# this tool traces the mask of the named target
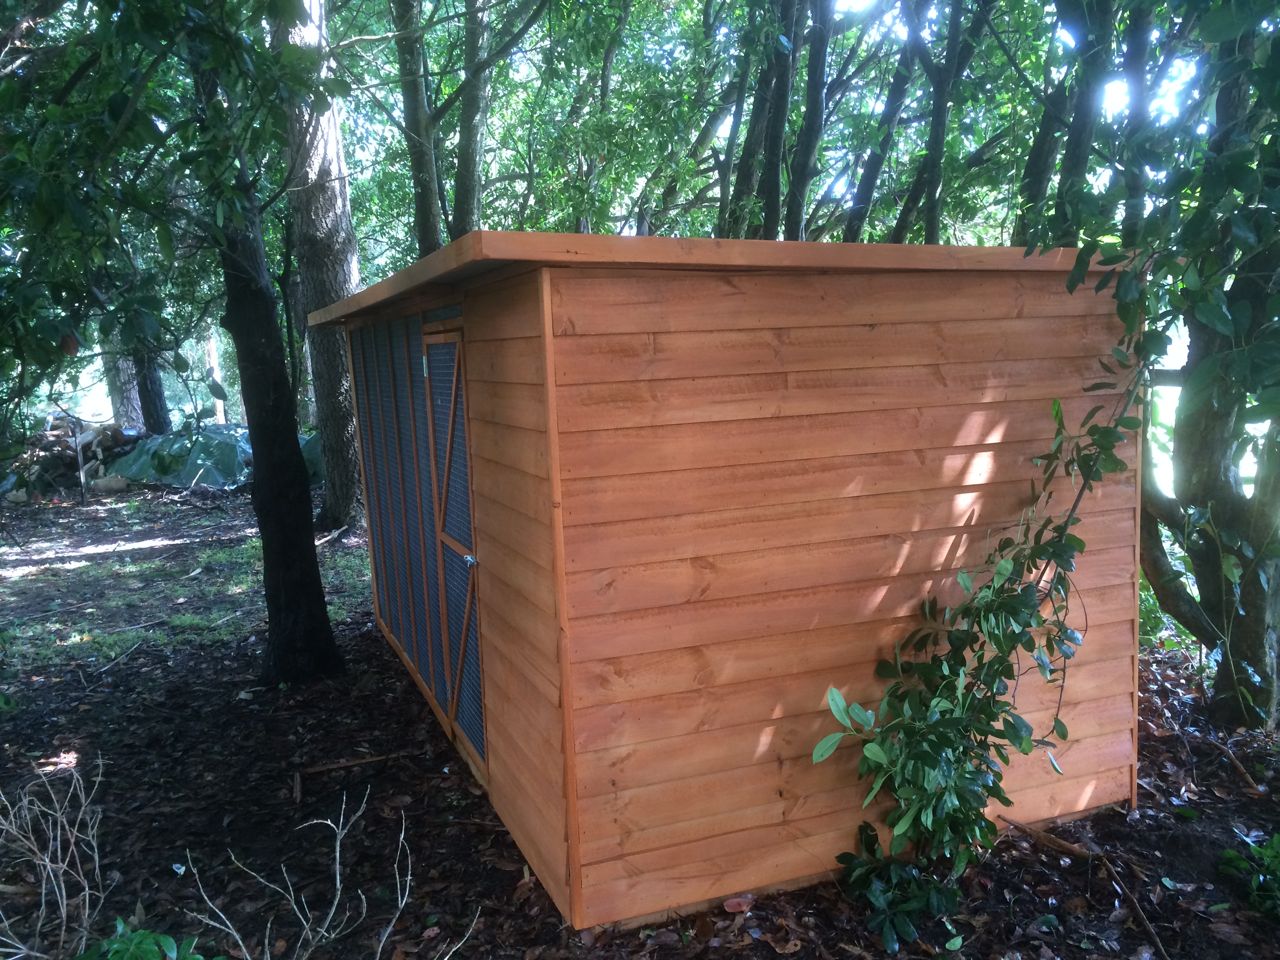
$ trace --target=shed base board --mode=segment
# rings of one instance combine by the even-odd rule
[[[728,894],[607,924],[600,924],[590,928],[594,931],[627,931],[646,926],[663,925],[679,919],[717,908],[726,900],[735,896],[749,895],[758,900],[776,894],[800,889],[820,883],[837,879],[839,870],[834,869],[821,873],[755,888],[735,894]],[[1108,809],[1120,807],[1118,803],[1109,803],[1079,811],[1031,822],[1029,826],[1045,829],[1088,817]],[[1000,827],[1003,834],[1013,829],[1007,822]],[[1128,803],[1131,810],[1135,805],[1136,798]]]

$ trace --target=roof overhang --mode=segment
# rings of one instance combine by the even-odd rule
[[[491,231],[473,231],[397,273],[339,302],[310,313],[309,325],[325,325],[354,318],[435,287],[443,292],[490,270],[513,264],[592,267],[630,267],[851,273],[902,271],[1039,271],[1067,273],[1074,266],[1078,250],[1066,248],[1028,254],[1023,248],[737,240]]]

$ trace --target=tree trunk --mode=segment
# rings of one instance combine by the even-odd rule
[[[284,347],[277,319],[277,305],[267,264],[257,199],[242,168],[234,181],[241,217],[227,220],[219,253],[227,308],[221,322],[234,341],[246,417],[253,456],[252,500],[261,535],[268,625],[264,676],[267,682],[295,682],[337,672],[343,665],[330,628],[315,548],[307,470],[297,438],[297,422],[288,377]]]
[[[914,72],[913,38],[909,36],[904,42],[891,80],[880,119],[881,139],[868,156],[858,180],[853,203],[848,213],[842,238],[843,242],[860,242],[882,170],[895,138],[897,123],[903,107]],[[922,0],[906,0],[915,4],[915,13],[908,18],[908,24],[914,24],[923,5]]]
[[[403,108],[403,116],[414,203],[414,233],[420,257],[424,257],[443,246],[445,236],[443,211],[435,148],[435,133],[426,88],[426,62],[421,28],[417,20],[417,7],[414,0],[390,0],[393,23],[396,32],[395,43]]]
[[[359,286],[358,247],[351,219],[347,171],[342,148],[339,108],[335,105],[321,115],[301,107],[291,113],[288,130],[294,183],[289,193],[302,316],[356,293]],[[340,328],[330,327],[305,327],[315,407],[315,420],[319,435],[325,475],[324,499],[315,523],[320,530],[332,530],[360,522],[359,467],[356,451],[354,417],[345,338]],[[325,49],[324,0],[306,0],[307,21],[290,29],[290,41],[296,45]]]
[[[751,102],[751,107],[742,146],[735,169],[735,176],[726,223],[726,235],[733,238],[742,238],[752,217],[751,202],[756,193],[760,175],[759,160],[763,149],[771,104],[775,62],[772,57],[762,61]]]
[[[766,127],[759,190],[761,221],[756,235],[760,238],[774,240],[778,238],[782,215],[782,170],[784,162],[786,133],[792,88],[801,44],[800,32],[804,17],[804,6],[797,0],[780,0],[777,13],[781,35],[774,52],[774,82],[770,95],[771,100]]]
[[[1060,245],[1073,246],[1078,242],[1082,213],[1081,207],[1087,187],[1088,162],[1093,149],[1095,132],[1101,111],[1105,85],[1112,60],[1112,34],[1114,27],[1114,12],[1111,0],[1059,0],[1058,10],[1068,30],[1075,39],[1079,53],[1075,73],[1074,107],[1064,147],[1052,225],[1053,240]]]
[[[1011,245],[1022,247],[1030,243],[1033,232],[1043,220],[1043,206],[1047,197],[1058,154],[1060,135],[1066,124],[1064,120],[1070,108],[1070,96],[1065,76],[1046,93],[1040,120],[1027,153],[1019,183],[1019,203],[1011,239]]]
[[[1153,15],[1151,5],[1140,4],[1131,10],[1125,32],[1124,70],[1129,92],[1129,100],[1124,138],[1125,152],[1125,182],[1126,192],[1122,222],[1122,245],[1131,250],[1137,245],[1142,222],[1145,215],[1146,179],[1141,155],[1140,142],[1149,120],[1149,93],[1147,84],[1146,69],[1151,40]]]
[[[169,409],[165,395],[159,367],[152,349],[146,346],[141,346],[133,353],[133,363],[137,376],[137,388],[144,426],[148,433],[159,435],[167,434],[172,428]]]
[[[734,172],[737,143],[744,113],[751,69],[750,51],[744,46],[739,58],[734,86],[733,103],[730,125],[723,155],[720,160],[718,175],[718,204],[715,236],[719,238],[732,237],[734,207],[732,197],[735,190]]]
[[[457,154],[458,158],[453,202],[451,236],[455,239],[481,226],[480,209],[484,136],[489,107],[489,84],[490,70],[484,63],[489,53],[489,34],[488,4],[479,0],[466,0],[464,55],[467,86],[461,98]]]
[[[812,24],[806,72],[805,111],[791,159],[783,237],[788,240],[804,240],[809,187],[817,175],[817,155],[825,124],[827,79],[827,65],[835,11],[835,0],[810,0],[810,13]]]
[[[132,356],[123,350],[117,334],[106,343],[102,358],[104,375],[112,408],[112,417],[116,424],[123,428],[142,429],[144,422],[138,388],[137,375]]]

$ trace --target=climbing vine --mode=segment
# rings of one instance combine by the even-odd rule
[[[1003,785],[1003,772],[1013,755],[1045,749],[1048,763],[1061,775],[1053,749],[1070,735],[1060,713],[1067,672],[1085,637],[1071,622],[1072,576],[1085,543],[1075,531],[1084,497],[1105,477],[1128,469],[1117,449],[1143,426],[1134,411],[1150,362],[1167,349],[1167,341],[1145,329],[1141,270],[1114,246],[1102,252],[1101,264],[1111,267],[1096,283],[1100,291],[1119,273],[1126,333],[1102,369],[1117,380],[1100,381],[1087,388],[1112,398],[1090,410],[1074,432],[1067,427],[1060,401],[1053,401],[1055,435],[1050,449],[1035,460],[1042,471],[1032,490],[1033,507],[990,549],[979,574],[958,572],[959,600],[944,605],[935,595],[921,603],[922,626],[898,643],[893,659],[879,662],[875,675],[888,683],[877,707],[847,702],[838,689],[828,690],[828,708],[841,727],[814,746],[813,761],[825,761],[848,739],[860,746],[856,773],[869,784],[862,807],[883,810],[884,837],[870,819],[859,830],[860,852],[840,856],[846,891],[868,902],[870,926],[891,953],[915,938],[922,919],[945,918],[957,907],[956,879],[999,832],[989,808],[1012,805]],[[1026,677],[1058,686],[1058,702],[1039,731],[1017,710],[1017,693]],[[1099,243],[1082,246],[1068,285],[1078,286],[1100,253]],[[1055,498],[1065,489],[1073,491],[1067,508],[1054,517]],[[946,946],[957,950],[962,940],[956,935]]]

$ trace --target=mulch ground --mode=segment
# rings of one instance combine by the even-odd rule
[[[0,688],[16,705],[0,716],[0,787],[8,795],[40,769],[72,764],[90,774],[100,761],[101,857],[111,888],[103,918],[133,917],[154,930],[200,933],[206,952],[229,947],[226,937],[203,926],[197,915],[209,913],[195,878],[234,922],[256,955],[292,956],[299,931],[278,895],[241,867],[282,886],[282,870],[312,909],[324,910],[333,893],[333,833],[321,823],[364,808],[342,844],[342,912],[368,904],[349,935],[316,956],[373,957],[378,935],[395,913],[398,840],[402,831],[412,864],[412,888],[381,955],[396,958],[740,957],[857,958],[884,954],[861,924],[862,908],[843,899],[834,883],[753,901],[735,897],[721,909],[638,930],[577,932],[565,925],[396,659],[374,632],[367,611],[334,625],[350,669],[337,680],[294,689],[263,688],[257,679],[261,627],[247,614],[240,642],[145,642],[109,663],[73,654],[0,677]],[[1054,835],[1106,857],[1068,856],[1039,839],[1012,835],[961,880],[966,901],[955,924],[966,940],[961,955],[994,958],[1160,957],[1232,958],[1276,956],[1279,929],[1250,908],[1245,887],[1219,871],[1221,853],[1280,830],[1276,744],[1252,735],[1227,738],[1200,718],[1198,682],[1181,654],[1156,654],[1144,664],[1139,810],[1108,810],[1054,829]],[[245,497],[229,498],[213,514],[199,505],[150,509],[146,497],[130,516],[54,503],[4,511],[7,567],[34,571],[63,554],[101,544],[164,540],[175,571],[197,543],[171,547],[185,528],[214,516],[231,531],[251,521]],[[47,593],[22,593],[22,577],[12,575],[5,619],[48,609]],[[173,597],[163,581],[135,596],[139,622],[162,618]],[[0,891],[20,890],[27,878],[21,865],[0,864]],[[10,917],[27,910],[22,895],[0,893]],[[920,942],[904,951],[911,956],[944,955],[941,948]],[[326,550],[363,551],[357,537],[325,546]],[[1134,899],[1126,898],[1105,870],[1108,862]]]

